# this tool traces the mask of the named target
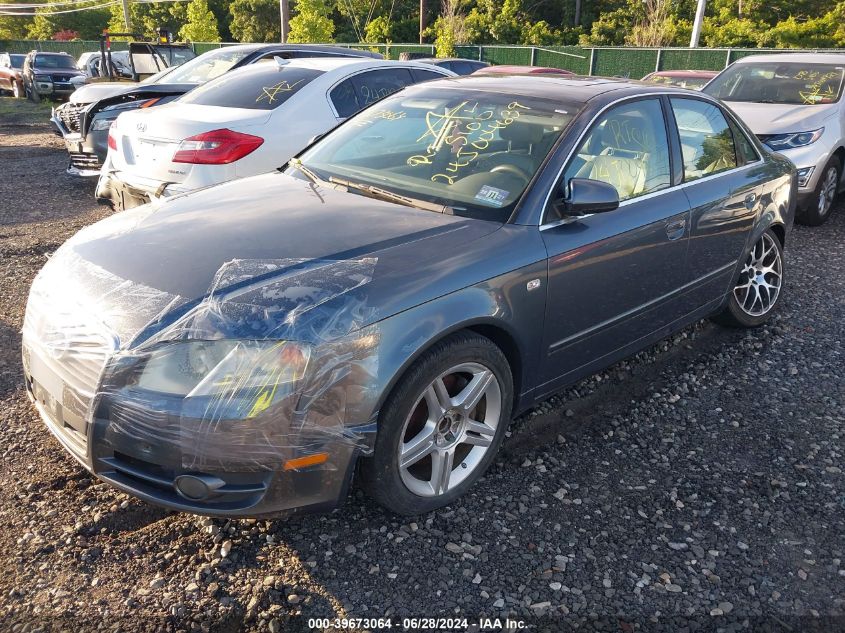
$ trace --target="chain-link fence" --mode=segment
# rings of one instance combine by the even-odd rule
[[[532,65],[565,69],[583,75],[616,76],[638,79],[655,70],[675,70],[686,69],[719,70],[740,58],[753,54],[796,52],[792,49],[663,48],[550,46],[546,47],[518,46],[458,45],[456,49],[456,57],[476,59],[499,65]],[[73,41],[65,42],[30,40],[0,40],[0,52],[25,53],[33,49],[54,52],[66,52],[76,57],[87,51],[99,51],[99,41]],[[428,44],[367,44],[355,43],[334,45],[377,52],[390,59],[398,59],[402,53],[409,53],[435,56],[435,46]],[[192,45],[197,54],[234,43],[208,43],[198,42]],[[127,50],[126,42],[112,41],[112,50]]]

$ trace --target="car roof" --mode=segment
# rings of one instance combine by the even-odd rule
[[[304,68],[329,73],[336,71],[348,72],[373,68],[389,68],[393,67],[406,68],[418,67],[427,70],[431,70],[431,66],[411,61],[407,62],[355,57],[345,58],[321,57],[305,57],[283,60],[282,68]],[[241,76],[277,72],[279,67],[272,61],[264,61],[237,68],[221,75],[217,79],[240,77]],[[455,74],[445,69],[439,69],[446,77]]]
[[[663,70],[650,73],[653,76],[678,77],[712,77],[718,74],[721,71],[711,70],[696,70],[691,69],[687,70]]]
[[[834,63],[845,64],[845,53],[817,53],[804,52],[800,53],[783,53],[752,55],[746,56],[733,63],[738,64],[742,64],[756,62],[790,62],[813,63]]]
[[[690,91],[657,84],[648,84],[633,80],[612,78],[542,74],[516,75],[474,74],[466,76],[437,79],[425,82],[424,86],[474,90],[518,95],[533,96],[546,99],[565,101],[571,103],[584,103],[598,96],[611,92],[619,92],[621,96],[640,94],[673,92],[688,95]]]
[[[32,53],[36,53],[37,55],[48,56],[62,56],[71,57],[70,53],[64,52],[50,52],[33,50]]]
[[[298,50],[332,52],[362,58],[374,58],[376,54],[369,51],[363,51],[358,49],[336,46],[312,44],[252,43],[254,44],[242,44],[219,47],[222,49],[248,52],[270,50]]]

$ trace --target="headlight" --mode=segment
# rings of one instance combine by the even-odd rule
[[[258,413],[270,406],[276,398],[290,393],[294,384],[304,376],[310,356],[310,347],[296,343],[281,341],[218,340],[214,341],[187,341],[170,343],[154,351],[147,360],[136,382],[136,387],[145,390],[188,398],[201,397],[223,398],[231,400],[248,400],[254,403]]]
[[[115,119],[103,118],[96,118],[93,122],[91,126],[91,131],[96,131],[107,130],[111,126]]]
[[[824,127],[812,131],[772,135],[764,136],[761,140],[774,150],[779,150],[788,149],[806,146],[811,144],[818,140],[824,132]]]
[[[812,174],[814,170],[814,167],[806,167],[808,168],[797,169],[797,176],[798,186],[802,188],[806,187]]]

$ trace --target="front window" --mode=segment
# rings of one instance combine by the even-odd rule
[[[11,65],[12,68],[21,69],[23,65],[25,59],[25,55],[13,54],[10,55]]]
[[[602,181],[615,187],[621,201],[647,194],[670,186],[669,151],[664,120],[660,102],[652,98],[632,102],[615,107],[600,118],[582,142],[564,175],[565,184],[575,177]]]
[[[43,69],[76,69],[75,61],[72,57],[64,55],[36,55],[34,65],[36,68]]]
[[[189,92],[180,99],[180,103],[261,110],[272,110],[278,107],[324,72],[305,68],[283,67],[269,71],[264,63],[240,69],[228,75],[209,82]]]
[[[839,100],[842,90],[845,65],[837,64],[829,64],[785,62],[738,63],[725,70],[706,87],[705,92],[726,101],[768,103],[798,105],[812,105],[833,103]]]
[[[248,50],[232,50],[221,48],[201,55],[185,63],[166,75],[167,83],[194,83],[201,84],[221,75],[229,70],[246,57],[252,51]]]
[[[523,96],[432,88],[416,88],[388,97],[357,115],[302,156],[302,166],[325,181],[334,178],[387,190],[391,193],[448,207],[443,211],[463,216],[505,222],[524,191],[578,108],[561,102]],[[299,175],[294,163],[289,172]]]

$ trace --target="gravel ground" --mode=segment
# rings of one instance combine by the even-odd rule
[[[270,522],[213,520],[162,511],[109,488],[84,472],[48,433],[27,401],[22,384],[19,335],[29,283],[50,252],[75,231],[109,213],[93,204],[93,182],[64,175],[64,149],[46,126],[9,113],[24,111],[0,98],[0,370],[0,427],[3,431],[0,509],[0,630],[26,631],[64,626],[71,630],[310,630],[307,617],[393,617],[395,627],[403,616],[510,617],[549,630],[652,631],[718,630],[845,631],[845,474],[845,372],[843,366],[845,211],[840,210],[824,228],[795,230],[787,247],[787,280],[780,312],[769,325],[752,332],[725,330],[705,322],[558,395],[515,423],[496,464],[471,493],[447,509],[409,521],[385,513],[355,489],[345,505],[331,514]]]

